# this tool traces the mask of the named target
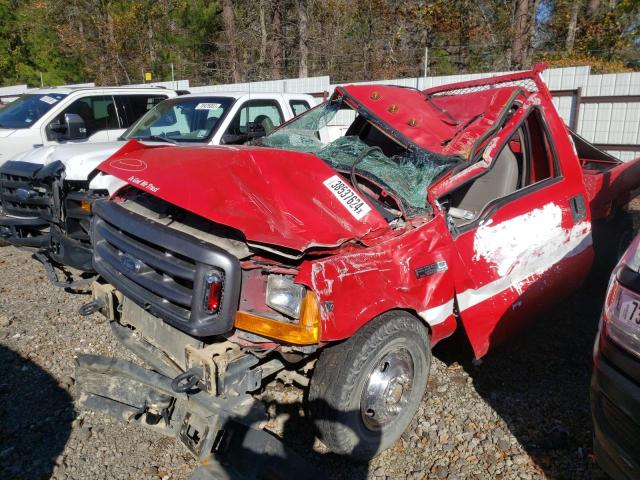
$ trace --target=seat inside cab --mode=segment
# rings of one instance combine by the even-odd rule
[[[541,181],[557,175],[557,165],[540,112],[535,108],[517,129],[495,157],[489,169],[452,192],[442,203],[448,210],[449,216],[456,225],[464,225],[477,219],[488,205],[499,199],[507,197],[520,190]]]

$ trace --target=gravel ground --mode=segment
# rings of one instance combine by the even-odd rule
[[[335,479],[531,479],[554,478],[569,479],[604,478],[592,459],[589,389],[592,347],[607,280],[606,273],[590,277],[583,289],[541,318],[525,332],[479,362],[473,362],[465,342],[455,338],[436,348],[429,389],[412,427],[398,443],[366,465],[354,465],[326,451],[301,413],[299,389],[278,384],[263,393],[275,417],[270,427],[284,437],[286,443]],[[173,440],[90,412],[73,409],[73,356],[83,352],[128,358],[128,353],[112,338],[108,324],[98,316],[82,317],[76,311],[89,297],[56,289],[49,284],[40,265],[26,253],[10,247],[0,248],[0,361],[5,368],[0,380],[0,479],[184,479],[196,465],[186,450]]]

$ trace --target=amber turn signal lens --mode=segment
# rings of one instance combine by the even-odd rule
[[[91,202],[83,200],[80,203],[80,208],[87,213],[91,214],[92,212],[92,206]]]
[[[237,328],[269,338],[274,339],[281,340],[291,344],[306,345],[317,344],[320,339],[320,310],[318,301],[316,295],[311,292],[307,292],[302,304],[299,320],[297,324],[292,324],[268,318],[248,312],[240,311],[236,312],[235,327]]]

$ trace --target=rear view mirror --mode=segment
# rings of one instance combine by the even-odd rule
[[[250,140],[262,137],[266,135],[266,131],[262,123],[256,122],[247,122],[247,139]]]

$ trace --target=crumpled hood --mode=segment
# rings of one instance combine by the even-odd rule
[[[85,143],[54,145],[39,148],[27,151],[22,154],[15,157],[13,160],[43,165],[46,165],[59,160],[65,165],[65,178],[68,180],[86,180],[91,172],[106,159],[120,148],[124,144],[121,142],[98,142],[96,143]]]
[[[337,173],[316,156],[304,153],[256,147],[149,147],[135,141],[131,141],[98,168],[170,203],[215,222],[241,230],[249,242],[275,245],[300,251],[315,247],[334,247],[350,240],[361,239],[374,230],[380,232],[389,228],[383,217],[360,196],[352,191],[346,181],[342,183]]]

